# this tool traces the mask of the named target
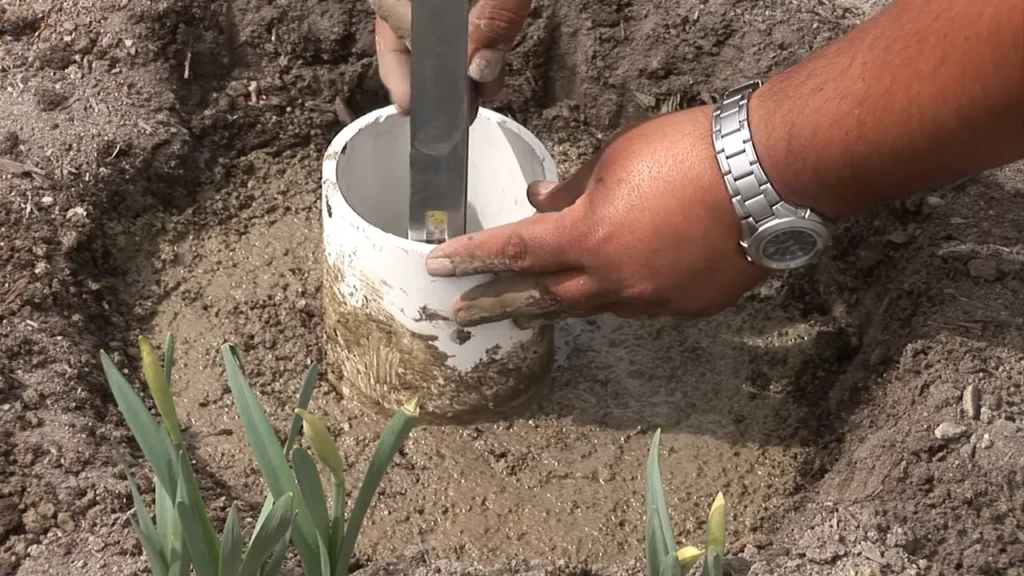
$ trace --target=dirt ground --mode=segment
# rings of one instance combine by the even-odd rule
[[[629,575],[642,574],[644,461],[654,428],[664,428],[662,468],[679,541],[695,542],[716,490],[730,503],[730,554],[737,574],[761,575],[1024,575],[1024,166],[1015,164],[843,225],[831,255],[816,268],[773,281],[721,316],[701,321],[596,319],[563,323],[557,332],[557,360],[548,390],[523,415],[494,424],[417,427],[396,461],[364,529],[357,554],[366,574]],[[230,400],[217,347],[228,341],[240,344],[267,411],[283,429],[305,366],[321,358],[320,159],[329,141],[349,119],[387,103],[375,69],[368,3],[352,0],[0,0],[0,543],[0,574],[114,576],[148,573],[128,521],[131,498],[110,446],[133,446],[97,364],[101,347],[134,377],[139,374],[134,338],[178,334],[180,355],[175,387],[205,493],[218,525],[235,499],[250,524],[258,513],[263,489]],[[655,112],[705,102],[734,84],[780,70],[869,16],[885,2],[866,0],[538,0],[527,30],[513,52],[508,90],[493,107],[535,131],[568,174],[616,128]],[[324,387],[313,404],[339,438],[356,485],[382,424]]]

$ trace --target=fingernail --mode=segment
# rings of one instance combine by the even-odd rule
[[[489,48],[485,48],[477,51],[471,60],[469,66],[469,76],[474,80],[481,83],[489,82],[497,78],[501,70],[504,65],[505,55],[503,51]]]
[[[546,181],[535,181],[530,186],[530,192],[536,197],[541,197],[547,194],[557,186],[558,182]]]
[[[455,270],[451,260],[444,258],[427,258],[426,263],[426,268],[429,275],[437,277],[446,277],[454,275]]]

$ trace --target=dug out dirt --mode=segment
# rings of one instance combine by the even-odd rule
[[[843,224],[831,255],[814,269],[775,280],[713,320],[626,321],[603,317],[558,325],[556,366],[547,389],[523,414],[497,422],[417,428],[396,461],[364,529],[357,556],[367,574],[641,574],[644,464],[653,429],[663,428],[662,468],[679,540],[697,541],[714,492],[723,490],[730,504],[730,551],[737,574],[1021,575],[1024,558],[1024,166],[1014,165]],[[207,499],[218,525],[235,499],[252,526],[263,490],[227,391],[217,346],[234,341],[246,355],[252,379],[272,419],[283,428],[305,366],[321,358],[320,159],[329,141],[347,121],[387,102],[375,70],[369,3],[352,0],[0,0],[0,574],[114,576],[147,573],[129,521],[131,497],[110,445],[133,446],[99,370],[98,350],[107,348],[121,368],[137,376],[136,335],[178,334],[179,361],[175,386]],[[868,0],[537,0],[527,29],[513,51],[507,92],[492,106],[536,132],[568,174],[616,129],[651,114],[703,103],[735,84],[781,70],[875,12],[884,2]],[[337,435],[354,479],[360,477],[382,423],[321,388],[312,405]]]

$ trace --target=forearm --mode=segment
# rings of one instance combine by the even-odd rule
[[[857,214],[874,207],[919,193],[1024,157],[1024,0],[895,0],[883,12],[799,64],[768,80],[750,99],[750,130],[762,166],[782,197],[835,218]]]

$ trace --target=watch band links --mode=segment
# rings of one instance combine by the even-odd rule
[[[744,242],[750,239],[760,227],[772,219],[799,216],[799,212],[796,208],[781,200],[762,169],[753,145],[748,122],[748,104],[751,93],[762,85],[761,80],[754,80],[726,92],[723,101],[716,106],[713,115],[713,140],[719,165],[735,210],[741,221],[741,238]]]

